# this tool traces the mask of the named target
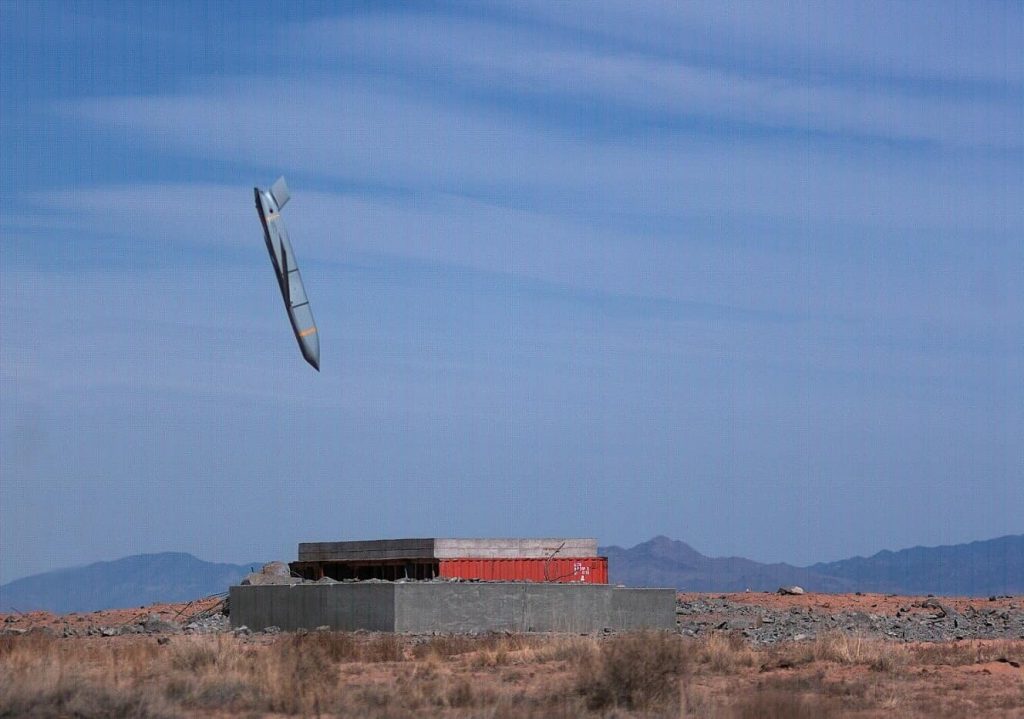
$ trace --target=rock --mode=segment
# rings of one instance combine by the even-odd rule
[[[240,583],[242,585],[267,585],[298,584],[303,582],[302,578],[292,576],[289,566],[285,562],[276,561],[265,564],[259,571],[248,574]]]
[[[805,590],[802,587],[795,585],[787,587],[780,587],[777,592],[780,595],[801,595],[805,594]]]
[[[832,631],[851,632],[859,636],[932,642],[968,639],[1024,638],[1024,616],[1019,607],[1009,609],[999,606],[983,611],[969,608],[962,614],[939,598],[918,599],[911,605],[897,605],[894,615],[870,613],[851,608],[839,609],[796,607],[770,608],[708,597],[677,601],[677,631],[684,636],[705,636],[716,629],[740,631],[753,643],[769,645],[782,641],[791,641],[799,634],[804,639],[812,639],[822,633]]]
[[[163,619],[157,615],[152,614],[140,624],[144,632],[151,634],[158,633],[176,633],[181,631],[180,625],[174,622],[168,621]]]
[[[225,632],[230,631],[231,627],[228,617],[223,612],[210,615],[201,615],[194,618],[181,629],[186,633],[191,634],[205,634]]]
[[[937,610],[939,612],[938,617],[940,618],[948,616],[953,617],[959,616],[956,611],[933,598],[929,598],[920,604],[922,608],[928,608]]]
[[[271,625],[263,629],[263,633],[273,635],[281,633],[281,628],[275,625]]]
[[[340,582],[330,577],[325,576],[315,582],[317,584],[336,584]]]
[[[232,630],[232,634],[239,636],[247,636],[252,634],[252,632],[246,625],[242,625]]]
[[[288,585],[301,583],[302,580],[298,578],[284,577],[276,575],[265,575],[258,572],[247,575],[239,584],[246,586],[250,585],[254,586],[271,585]]]
[[[328,625],[321,625],[317,627],[314,631],[319,632],[330,632],[332,628]]]
[[[165,645],[169,644],[170,640],[170,637],[165,636],[161,636],[156,639],[158,645]]]
[[[258,572],[247,575],[240,583],[242,585],[251,585],[255,586],[270,585],[292,585],[301,584],[305,581],[298,577],[285,576],[272,574],[263,574]]]
[[[261,568],[260,573],[270,576],[276,576],[291,577],[291,572],[289,567],[286,563],[278,561],[274,561],[266,564]]]
[[[101,636],[107,637],[118,636],[119,632],[118,628],[112,627],[101,627],[99,631]]]

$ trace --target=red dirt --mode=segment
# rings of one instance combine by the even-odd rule
[[[191,602],[160,604],[154,604],[144,607],[125,609],[112,609],[89,612],[74,612],[63,615],[42,611],[18,612],[6,614],[0,613],[0,631],[7,629],[28,630],[46,628],[59,633],[66,627],[82,630],[104,627],[115,627],[140,622],[153,614],[164,620],[182,623],[188,618],[205,611],[213,609],[221,600],[217,598],[208,598]]]

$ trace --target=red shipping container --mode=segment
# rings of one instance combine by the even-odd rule
[[[479,559],[473,558],[445,559],[439,560],[439,576],[450,578],[509,581],[517,581],[604,584],[608,584],[607,557],[585,557],[581,558]]]

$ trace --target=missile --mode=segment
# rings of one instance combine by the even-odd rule
[[[254,187],[255,203],[263,229],[267,248],[280,289],[293,332],[303,356],[309,364],[319,371],[320,353],[318,332],[289,238],[280,213],[290,196],[284,177],[280,177],[267,191]]]

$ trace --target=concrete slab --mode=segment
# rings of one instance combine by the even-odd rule
[[[434,554],[437,559],[477,558],[486,559],[546,559],[556,557],[580,558],[597,556],[597,539],[579,538],[543,538],[535,539],[513,538],[488,538],[483,539],[434,539]]]
[[[646,628],[675,629],[675,591],[671,589],[640,589],[605,585],[520,583],[514,582],[455,583],[441,582],[369,582],[283,586],[235,586],[230,589],[231,625],[244,625],[256,631],[273,625],[285,630],[310,629],[325,625],[337,630],[365,630],[416,633],[463,633],[493,631],[522,631],[591,633],[607,629],[616,630]]]
[[[597,540],[590,538],[487,538],[465,539],[408,538],[404,539],[357,541],[300,543],[298,547],[298,562],[309,562],[354,561],[352,562],[475,558],[544,559],[555,557],[566,557],[577,558],[597,556]]]
[[[434,559],[434,538],[407,538],[405,539],[329,542],[302,543],[298,544],[298,561],[380,561],[410,559]]]

